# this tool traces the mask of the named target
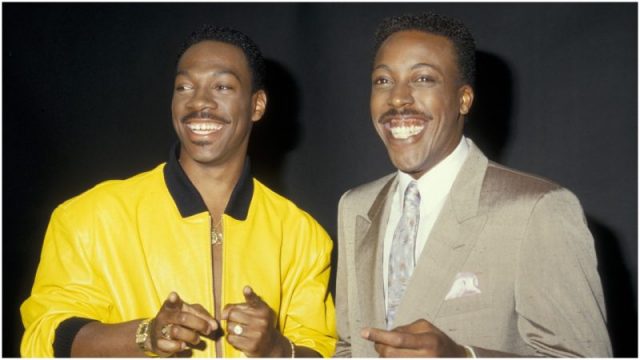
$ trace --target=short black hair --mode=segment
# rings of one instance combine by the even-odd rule
[[[200,29],[193,32],[190,35],[184,42],[181,49],[178,54],[177,61],[178,62],[187,49],[196,44],[203,41],[215,41],[227,43],[236,46],[242,50],[248,62],[252,76],[252,88],[253,92],[266,88],[264,83],[265,75],[265,61],[259,48],[255,42],[247,35],[235,29],[221,26],[203,25]]]
[[[456,52],[458,64],[462,81],[473,86],[475,79],[475,42],[471,33],[464,23],[458,19],[430,12],[426,12],[419,14],[410,14],[385,18],[379,25],[375,34],[375,43],[374,54],[376,54],[384,41],[394,33],[402,31],[415,30],[442,36],[447,37],[453,44]]]

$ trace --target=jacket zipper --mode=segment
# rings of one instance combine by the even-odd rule
[[[222,249],[222,242],[216,234],[213,217],[210,215],[210,243],[212,258],[213,291],[214,307],[214,316],[217,321],[219,326],[221,325],[220,315],[221,313],[221,293]],[[222,332],[220,328],[217,332],[215,339],[215,352],[217,358],[223,357],[222,340]]]

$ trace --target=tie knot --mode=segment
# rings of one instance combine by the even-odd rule
[[[418,208],[420,203],[420,194],[417,183],[415,181],[411,181],[407,187],[405,191],[404,206],[405,210],[414,210]]]

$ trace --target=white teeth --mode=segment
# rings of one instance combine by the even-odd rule
[[[406,126],[401,126],[391,127],[390,130],[392,135],[395,139],[399,139],[403,140],[415,135],[419,133],[424,129],[424,125],[410,125]]]
[[[193,123],[187,124],[187,126],[190,130],[199,135],[206,135],[219,130],[223,127],[223,125],[218,123],[206,122],[208,123]]]

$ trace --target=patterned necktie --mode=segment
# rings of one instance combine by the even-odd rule
[[[420,194],[416,182],[412,181],[407,187],[405,193],[402,214],[394,233],[390,253],[389,261],[388,284],[387,325],[388,329],[392,328],[397,308],[401,300],[412,273],[415,266],[415,246],[420,216]]]

